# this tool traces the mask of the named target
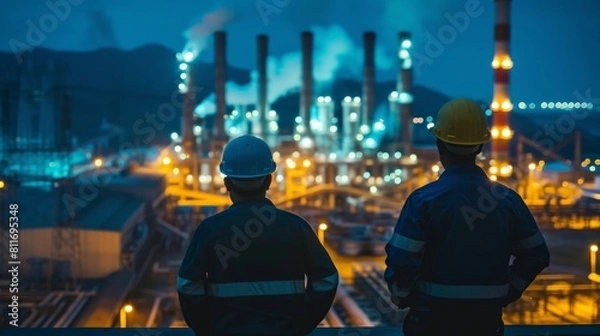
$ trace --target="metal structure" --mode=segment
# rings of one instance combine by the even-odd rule
[[[257,110],[259,114],[259,121],[258,119],[259,128],[256,135],[264,139],[269,132],[269,125],[267,115],[270,110],[268,103],[268,93],[267,70],[268,42],[268,36],[264,35],[259,35],[257,38],[257,69],[258,75],[257,98],[258,96],[257,105]]]

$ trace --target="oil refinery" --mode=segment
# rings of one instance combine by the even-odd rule
[[[321,327],[368,326],[400,326],[406,311],[397,310],[391,301],[383,277],[385,250],[405,200],[412,191],[436,179],[444,172],[432,135],[429,145],[414,142],[415,136],[427,137],[435,122],[430,111],[417,111],[413,103],[421,98],[413,92],[413,44],[411,31],[397,33],[397,84],[385,102],[376,100],[376,33],[369,31],[363,33],[362,93],[336,96],[318,90],[314,76],[314,32],[303,31],[297,40],[301,51],[300,98],[295,108],[277,111],[270,106],[269,36],[256,36],[256,102],[245,105],[227,103],[227,32],[218,30],[214,35],[214,103],[210,106],[198,98],[198,55],[188,49],[173,57],[181,81],[176,84],[182,101],[180,131],[171,134],[171,142],[161,147],[120,142],[120,130],[108,128],[103,136],[81,144],[72,137],[70,91],[62,81],[64,70],[49,64],[42,69],[43,79],[34,82],[25,70],[19,83],[6,83],[0,95],[2,116],[0,172],[0,201],[4,210],[11,204],[19,204],[18,256],[21,327],[186,327],[177,302],[175,278],[189,240],[201,220],[231,205],[219,167],[223,148],[229,140],[243,134],[255,134],[272,146],[277,169],[267,196],[278,206],[300,214],[309,221],[339,269],[342,280],[336,300]],[[489,118],[492,140],[477,159],[492,180],[509,185],[525,199],[551,247],[555,264],[541,275],[518,302],[504,311],[506,324],[557,324],[600,323],[600,293],[595,262],[600,221],[600,153],[582,153],[580,129],[576,125],[549,146],[542,141],[513,132],[513,109],[600,116],[599,107],[588,101],[511,102],[508,77],[513,64],[510,54],[510,1],[497,0],[494,34],[495,55],[491,55],[493,101],[480,103]],[[2,244],[11,241],[7,220],[3,217]],[[1,253],[4,265],[15,258],[4,244]],[[573,157],[564,157],[559,150],[572,145]],[[6,273],[0,280],[7,289],[12,281]],[[282,124],[283,117],[294,119],[290,127]],[[382,102],[387,108],[384,114],[375,110]],[[2,291],[2,301],[9,301],[12,295]],[[4,320],[10,311],[1,310]],[[202,109],[213,109],[213,116]]]

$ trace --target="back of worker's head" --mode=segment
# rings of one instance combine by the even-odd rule
[[[236,198],[246,198],[263,196],[270,186],[271,180],[271,174],[275,171],[276,167],[270,148],[262,139],[251,135],[243,135],[232,140],[225,146],[220,167],[220,171],[225,177],[225,185],[235,203]]]
[[[438,113],[435,125],[431,131],[437,139],[437,144],[442,162],[445,166],[449,163],[466,163],[475,162],[475,158],[481,151],[484,143],[490,141],[490,134],[483,109],[475,102],[469,99],[463,98],[458,98],[450,101],[441,107]]]

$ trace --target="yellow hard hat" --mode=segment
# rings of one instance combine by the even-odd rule
[[[455,145],[466,146],[471,146],[483,144],[490,140],[490,131],[487,126],[485,114],[481,107],[475,102],[469,99],[463,98],[458,98],[450,101],[441,107],[438,113],[436,122],[431,131],[437,138],[446,143]]]

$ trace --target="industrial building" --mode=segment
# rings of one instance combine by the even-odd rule
[[[5,86],[2,101],[2,164],[0,168],[0,190],[3,205],[17,200],[28,208],[20,214],[20,256],[25,281],[32,294],[26,309],[23,326],[68,327],[113,327],[123,318],[125,304],[135,304],[140,313],[135,326],[177,326],[182,317],[172,311],[176,274],[185,244],[201,219],[231,204],[218,168],[223,148],[229,139],[249,132],[265,139],[273,149],[277,169],[268,195],[277,206],[299,212],[309,220],[336,261],[344,282],[324,325],[337,326],[398,324],[405,312],[392,311],[381,274],[383,247],[407,194],[436,178],[443,172],[434,146],[417,146],[415,138],[429,136],[428,129],[434,126],[433,118],[414,110],[414,102],[421,98],[414,94],[411,32],[398,32],[397,79],[395,90],[386,94],[386,118],[376,115],[375,82],[375,32],[363,32],[364,63],[361,94],[337,96],[315,94],[313,31],[301,32],[298,43],[301,50],[300,96],[297,109],[276,112],[269,103],[269,36],[259,35],[256,40],[257,99],[253,105],[235,106],[226,102],[227,58],[227,33],[220,30],[213,35],[215,66],[214,115],[211,121],[197,113],[203,107],[194,90],[199,80],[197,55],[189,51],[175,55],[181,81],[177,87],[183,99],[181,133],[172,135],[172,142],[163,147],[105,151],[116,135],[110,132],[87,143],[78,145],[71,135],[69,91],[56,83],[59,71],[49,65],[41,81],[25,76],[19,84]],[[513,65],[509,50],[509,0],[497,0],[494,41],[496,49],[491,65],[494,72],[493,102],[481,104],[492,121],[492,148],[480,156],[479,164],[488,171],[490,178],[508,184],[522,195],[543,228],[554,229],[566,222],[569,229],[599,229],[600,158],[580,154],[581,138],[577,130],[554,148],[574,145],[573,157],[565,157],[512,130],[513,106],[509,96],[509,72]],[[600,307],[597,289],[573,274],[550,274],[511,315],[512,322],[526,314],[540,314],[536,307],[551,302],[561,309],[564,295],[577,302]],[[595,111],[592,102],[541,102],[540,108]],[[294,121],[290,134],[282,133],[280,118],[292,114]],[[517,110],[535,109],[538,104],[520,102]],[[563,291],[554,289],[561,281],[573,286]],[[585,315],[598,321],[591,308],[585,308]],[[380,304],[388,308],[387,313],[379,314]]]

